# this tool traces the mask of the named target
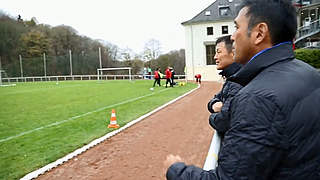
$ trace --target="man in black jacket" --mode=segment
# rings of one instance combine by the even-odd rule
[[[231,79],[244,86],[235,96],[231,103],[231,128],[226,132],[219,156],[218,165],[215,170],[207,171],[194,166],[188,166],[181,162],[175,161],[179,160],[172,155],[166,162],[177,162],[170,166],[166,175],[169,180],[205,179],[218,180],[236,179],[265,180],[299,180],[320,179],[320,95],[320,76],[316,69],[305,63],[295,59],[292,47],[292,41],[295,36],[297,27],[296,12],[290,1],[286,0],[243,0],[238,15],[235,20],[236,30],[232,36],[235,48],[235,60],[244,65]]]
[[[230,81],[229,82],[229,77],[238,71],[242,66],[234,61],[234,55],[232,51],[232,43],[231,36],[229,35],[227,36],[219,37],[216,42],[216,53],[214,57],[216,64],[218,70],[223,70],[219,74],[223,76],[226,80],[220,92],[214,96],[214,98],[209,101],[208,106],[208,111],[212,113],[209,117],[209,124],[218,132],[221,137],[223,137],[225,132],[230,128],[230,117],[229,112],[230,102],[232,98],[242,87],[240,84]]]

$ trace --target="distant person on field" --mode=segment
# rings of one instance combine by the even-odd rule
[[[173,85],[177,84],[174,82],[175,72],[173,67],[171,67],[171,79],[172,85]]]
[[[148,73],[148,78],[151,79],[152,70],[149,66],[147,69]]]
[[[160,74],[160,68],[157,68],[155,72],[154,70],[154,78],[155,80],[153,86],[154,88],[156,83],[160,86],[159,87],[161,86],[160,82],[161,76],[160,78],[161,74],[160,76],[161,72]]]
[[[201,74],[197,74],[195,75],[196,81],[197,83],[201,84]]]
[[[168,67],[165,72],[166,76],[166,89],[167,87],[168,82],[170,85],[170,87],[173,87],[171,80],[172,73],[171,72],[170,67]]]
[[[182,163],[180,157],[170,155],[165,162],[174,163],[169,168],[166,175],[168,180],[233,180],[237,179],[258,180],[320,180],[320,174],[320,90],[320,74],[315,68],[299,60],[295,59],[295,55],[292,49],[292,42],[297,32],[297,22],[296,9],[289,0],[242,0],[239,6],[240,10],[235,20],[236,29],[231,38],[234,42],[234,59],[244,66],[228,80],[241,84],[243,88],[231,99],[230,112],[230,128],[225,134],[219,155],[217,168],[208,172],[200,168]]]
[[[224,36],[217,39],[216,44],[216,53],[214,57],[217,66],[217,70],[223,70],[219,73],[226,81],[223,86],[221,91],[217,94],[209,101],[208,106],[208,110],[212,113],[209,117],[209,123],[219,134],[223,138],[224,134],[230,127],[230,116],[229,112],[230,104],[231,99],[235,96],[242,87],[240,84],[230,81],[229,82],[229,78],[241,68],[241,65],[234,61],[234,54],[232,51],[232,42],[231,37],[230,35]]]

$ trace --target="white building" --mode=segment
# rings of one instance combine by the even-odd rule
[[[203,81],[218,81],[220,77],[216,68],[215,62],[213,58],[215,54],[215,42],[219,36],[231,35],[235,31],[234,20],[236,13],[236,7],[240,5],[241,0],[217,0],[193,18],[192,19],[182,23],[185,28],[186,48],[185,46],[186,60],[186,72],[188,80],[193,80],[196,73],[197,74],[201,74]]]

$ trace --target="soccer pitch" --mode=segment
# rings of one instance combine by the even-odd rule
[[[128,81],[124,80],[117,81],[63,81],[58,83],[54,82],[19,83],[15,86],[7,87],[0,87],[0,165],[0,179],[17,179],[38,168],[42,167],[87,144],[93,140],[100,137],[113,130],[107,128],[111,114],[111,109],[116,109],[117,123],[122,127],[127,123],[137,118],[196,87],[196,85],[189,83],[185,86],[175,86],[174,88],[156,87],[151,91],[153,81],[147,80]]]

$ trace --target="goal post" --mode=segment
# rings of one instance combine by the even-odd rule
[[[131,73],[132,68],[130,67],[120,67],[118,68],[98,68],[97,71],[97,79],[100,80],[100,76],[101,78],[103,74],[101,73],[104,71],[109,71],[124,70],[128,70],[129,79],[130,81],[132,80]]]
[[[0,87],[2,84],[2,72],[3,72],[0,68]]]
[[[17,84],[11,84],[10,80],[7,75],[5,71],[0,69],[0,86],[14,86]],[[7,82],[3,81],[4,78],[8,79],[7,80]]]

